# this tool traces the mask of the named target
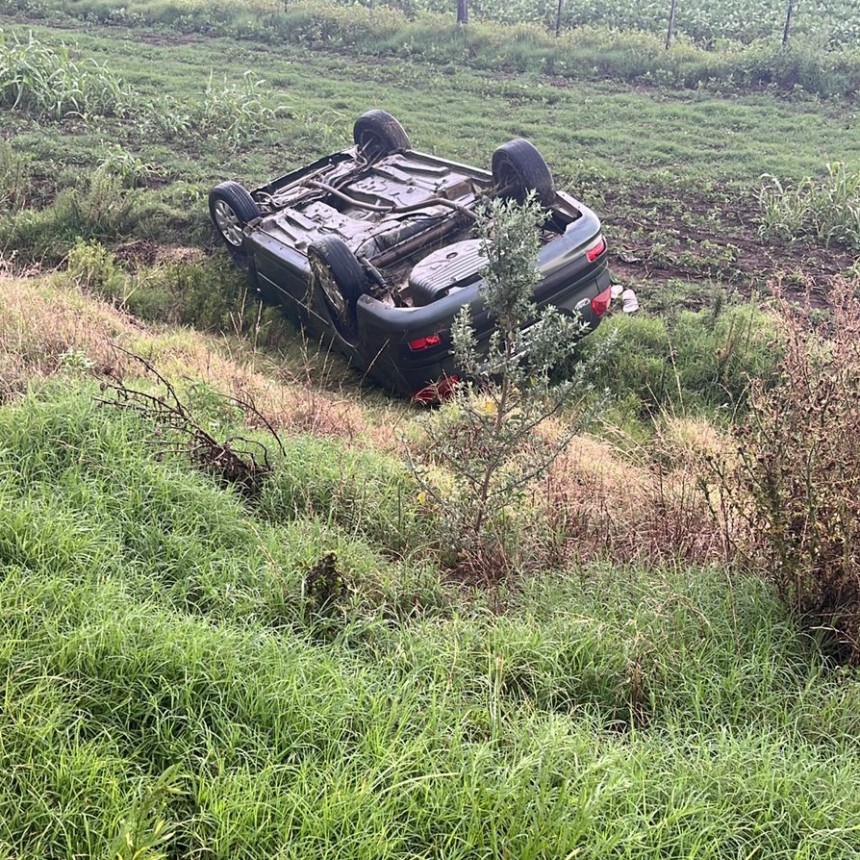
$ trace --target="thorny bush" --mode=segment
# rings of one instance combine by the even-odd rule
[[[737,451],[733,462],[716,463],[723,507],[736,519],[735,534],[742,557],[775,584],[782,598],[811,631],[824,635],[824,643],[838,659],[860,663],[860,557],[858,551],[860,512],[860,302],[856,281],[837,284],[829,321],[816,330],[808,313],[782,303],[783,354],[776,384],[767,389],[762,382],[753,383],[749,418],[736,428]]]

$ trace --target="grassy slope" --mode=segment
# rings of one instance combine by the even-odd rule
[[[380,486],[381,459],[345,461],[339,446],[292,438],[274,483],[255,512],[173,459],[155,461],[139,424],[93,406],[90,395],[53,389],[0,411],[0,528],[2,668],[6,686],[0,728],[0,843],[11,856],[101,855],[114,836],[127,834],[120,856],[133,856],[165,823],[169,856],[470,857],[724,857],[759,851],[770,857],[846,857],[860,847],[854,825],[858,815],[857,688],[826,678],[764,590],[748,580],[731,583],[717,571],[656,572],[598,569],[570,578],[544,577],[497,616],[443,591],[432,573],[386,560],[391,496],[370,492],[360,514],[335,502],[322,523],[305,484],[309,456],[317,482],[326,473]],[[334,548],[351,591],[332,611],[316,614],[301,583],[313,561]]]
[[[406,526],[409,492],[397,460],[367,447],[392,448],[392,425],[412,427],[401,409],[303,382],[300,359],[283,371],[242,343],[146,327],[62,284],[0,280],[0,371],[16,383],[62,371],[62,382],[0,409],[0,674],[5,685],[0,727],[0,852],[10,857],[170,856],[622,858],[847,857],[860,853],[857,679],[827,672],[760,585],[710,569],[675,572],[602,567],[549,573],[499,605],[445,586],[422,558],[421,539]],[[484,164],[498,141],[525,133],[540,145],[564,182],[599,200],[605,172],[618,196],[602,215],[624,212],[623,193],[653,192],[657,221],[681,198],[740,193],[764,169],[797,178],[830,157],[858,158],[852,121],[838,105],[642,92],[607,85],[558,88],[396,63],[380,69],[336,55],[268,51],[273,98],[293,108],[266,136],[231,153],[217,142],[148,141],[131,123],[47,124],[9,115],[15,148],[33,154],[47,184],[64,168],[97,164],[101,142],[118,140],[156,166],[162,179],[192,181],[186,200],[227,174],[251,181],[341,145],[355,114],[374,103],[400,114],[418,146]],[[291,435],[273,481],[254,508],[176,459],[154,457],[151,430],[93,403],[94,390],[78,378],[81,357],[117,363],[112,342],[144,351],[172,375],[190,373],[228,390],[266,392]],[[248,44],[193,39],[179,48],[161,35],[134,45],[103,35],[36,30],[41,37],[74,39],[145,91],[191,96],[203,89],[211,68],[235,76],[256,60]],[[329,611],[319,612],[308,592],[307,571],[329,550],[336,550],[348,591]],[[188,237],[168,231],[158,242],[182,245]],[[585,129],[583,104],[603,115]]]

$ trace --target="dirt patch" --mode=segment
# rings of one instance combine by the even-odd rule
[[[130,271],[138,271],[143,268],[172,263],[181,263],[202,262],[207,256],[202,248],[164,245],[152,240],[143,240],[133,239],[125,242],[113,249],[117,260]]]
[[[779,283],[788,298],[809,298],[813,306],[826,307],[833,280],[855,264],[858,258],[857,253],[838,247],[826,248],[803,239],[792,242],[760,239],[755,200],[724,189],[709,197],[689,193],[676,197],[657,197],[653,189],[644,187],[616,195],[608,194],[602,213],[614,246],[611,264],[614,274],[622,280],[667,282],[674,279],[712,284],[716,281],[734,288],[746,295],[767,290],[775,282]]]

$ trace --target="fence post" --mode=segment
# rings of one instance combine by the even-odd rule
[[[468,23],[468,0],[458,0],[457,15],[457,21],[458,25],[464,25]]]
[[[673,35],[676,9],[676,0],[672,0],[670,10],[668,27],[665,45],[665,49],[668,50],[671,45]]]
[[[563,8],[563,4],[564,0],[558,0],[555,30],[555,35],[557,39],[560,35],[561,29],[561,24]]]
[[[782,42],[782,47],[785,48],[789,41],[791,24],[794,6],[794,0],[788,0],[787,10]]]

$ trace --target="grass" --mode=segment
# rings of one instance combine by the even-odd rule
[[[860,170],[854,171],[840,163],[828,164],[828,176],[821,181],[807,176],[795,188],[785,187],[776,177],[766,177],[759,196],[762,223],[760,229],[763,236],[790,239],[810,235],[827,245],[843,245],[856,250],[860,248]]]
[[[557,12],[561,13],[562,28],[589,26],[598,23],[623,31],[645,31],[665,36],[668,10],[655,5],[644,5],[626,0],[597,1],[547,6],[534,0],[510,4],[474,1],[469,4],[470,20],[496,20],[514,24],[537,23],[554,30]],[[782,36],[785,17],[785,9],[764,0],[742,4],[726,0],[706,5],[692,2],[676,10],[675,32],[688,35],[699,43],[712,46],[718,40],[739,40],[747,42],[762,38],[778,39]],[[795,38],[814,37],[818,42],[835,44],[850,43],[852,36],[857,36],[857,23],[852,20],[853,8],[849,2],[843,3],[836,2],[825,10],[794,9],[793,30]],[[450,18],[452,12],[443,0],[391,0],[382,5],[365,0],[362,4],[372,9],[385,4],[413,17],[421,12],[431,11]],[[353,5],[342,1],[339,5]]]
[[[694,414],[706,408],[730,421],[735,410],[743,405],[749,383],[753,379],[767,379],[773,375],[778,354],[774,320],[753,303],[725,308],[715,304],[712,308],[700,311],[667,312],[662,316],[633,315],[613,317],[582,345],[582,354],[586,361],[593,355],[588,376],[599,390],[607,389],[616,400],[631,403],[643,414]]]
[[[118,843],[127,857],[153,842],[171,856],[339,856],[552,857],[578,850],[592,857],[719,857],[765,846],[769,856],[843,857],[857,849],[856,688],[831,680],[761,586],[705,569],[678,574],[600,569],[536,581],[499,616],[441,593],[437,576],[384,560],[386,529],[366,543],[298,505],[282,526],[260,517],[174,459],[153,459],[144,427],[113,412],[95,409],[87,394],[49,390],[0,411],[2,660],[6,679],[0,788],[0,840],[7,851],[24,856],[100,854]],[[348,601],[324,619],[304,611],[303,576],[316,558],[332,548],[352,585]],[[280,463],[281,480],[299,480],[305,457]],[[361,505],[361,516],[372,523],[381,501]],[[344,500],[331,511],[356,510]]]
[[[65,48],[56,50],[35,40],[31,34],[25,39],[12,35],[8,37],[0,29],[0,105],[60,119],[70,115],[92,114],[123,115],[128,107],[129,96],[121,81],[90,57],[79,62],[72,59]]]
[[[803,26],[826,21],[821,14],[794,16],[801,23],[787,47],[772,32],[773,16],[734,9],[735,30],[712,29],[700,18],[688,38],[682,36],[687,9],[679,10],[677,35],[670,50],[665,50],[663,13],[659,13],[659,32],[653,32],[653,7],[634,23],[626,15],[590,3],[568,8],[568,20],[575,25],[556,36],[538,23],[524,23],[524,6],[504,7],[506,24],[473,21],[468,27],[458,27],[450,10],[420,10],[413,4],[360,4],[291,2],[286,8],[270,2],[229,5],[216,2],[175,4],[144,0],[119,8],[99,0],[81,0],[60,4],[47,0],[5,0],[0,8],[13,15],[20,10],[49,19],[68,18],[113,25],[152,26],[180,32],[225,35],[278,46],[287,42],[319,48],[335,47],[370,57],[418,58],[434,63],[449,63],[505,73],[542,72],[566,78],[613,79],[679,88],[715,87],[732,90],[769,87],[787,91],[799,89],[825,97],[856,96],[859,82],[855,27],[834,9],[833,28]],[[473,5],[476,18],[496,18],[500,15],[480,16],[480,5]],[[706,18],[716,19],[712,8]]]
[[[371,58],[291,44],[256,44],[253,15],[242,38],[183,36],[173,28],[75,29],[60,15],[55,26],[2,23],[8,39],[27,40],[125,83],[139,124],[91,111],[57,121],[49,111],[6,107],[0,150],[0,589],[0,857],[174,857],[489,858],[845,858],[860,854],[858,672],[829,664],[765,582],[711,561],[724,556],[723,535],[692,500],[706,454],[728,444],[712,422],[726,395],[742,399],[747,376],[771,372],[770,321],[755,308],[713,298],[758,284],[792,263],[793,245],[759,241],[755,189],[763,172],[792,187],[838,160],[855,171],[860,155],[846,102],[733,94],[464,67],[445,58],[410,60],[392,48]],[[428,541],[426,511],[398,456],[400,436],[417,434],[415,413],[365,388],[345,366],[259,308],[210,242],[204,201],[210,186],[231,175],[251,185],[348,143],[353,118],[374,104],[398,114],[419,148],[486,165],[496,144],[526,134],[545,152],[559,182],[601,212],[614,251],[642,257],[645,272],[681,261],[685,279],[643,278],[642,304],[665,314],[609,319],[598,335],[615,344],[614,359],[590,371],[617,394],[601,438],[579,437],[523,513],[523,541],[544,553],[540,570],[485,591],[445,575]],[[251,502],[219,484],[134,416],[98,405],[92,370],[153,390],[125,349],[140,354],[173,381],[212,432],[265,438],[254,410],[223,409],[217,391],[251,401],[285,441],[261,494]],[[237,93],[249,67],[259,78],[241,142],[152,123],[153,105],[190,117],[206,91]],[[751,253],[764,261],[741,282],[740,265]],[[565,432],[563,415],[540,432]],[[174,7],[155,10],[179,27]],[[536,55],[524,38],[526,68]]]
[[[669,278],[645,279],[629,273],[650,306],[691,305],[706,291],[759,289],[775,266],[805,275],[816,266],[816,253],[778,247],[770,257],[766,244],[743,253],[757,233],[757,191],[762,173],[780,177],[786,185],[826,174],[825,162],[843,161],[846,171],[856,170],[858,153],[848,105],[805,98],[775,99],[768,93],[726,97],[703,90],[685,92],[546,76],[476,72],[452,62],[366,57],[281,43],[276,47],[228,38],[186,38],[169,31],[132,30],[125,49],[118,52],[115,33],[5,24],[8,38],[30,39],[79,63],[90,58],[128,86],[135,109],[135,122],[92,115],[56,123],[43,116],[36,124],[24,111],[7,111],[7,134],[14,138],[14,154],[29,174],[28,208],[0,219],[0,250],[19,267],[60,264],[80,235],[116,249],[118,231],[87,213],[88,173],[112,177],[133,212],[119,232],[125,241],[183,248],[207,243],[211,235],[204,201],[212,185],[231,176],[251,186],[350,143],[353,118],[375,103],[401,118],[417,147],[469,163],[488,165],[495,145],[517,136],[531,137],[549,161],[559,185],[593,206],[605,220],[610,246],[644,261],[646,269],[666,269]],[[211,123],[232,105],[249,69],[257,76],[247,114],[233,111],[219,135]],[[206,113],[206,136],[188,131]],[[218,96],[218,108],[207,109],[206,88]],[[674,275],[688,282],[681,291],[666,282]],[[149,315],[166,307],[154,298]],[[142,303],[149,294],[143,288],[134,294]]]

